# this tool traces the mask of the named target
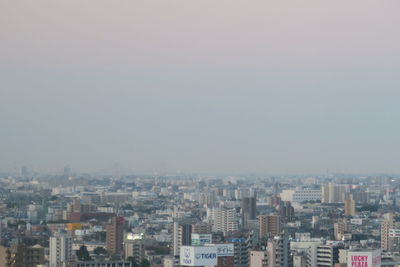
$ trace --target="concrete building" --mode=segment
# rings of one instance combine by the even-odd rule
[[[319,189],[301,188],[298,188],[294,189],[287,189],[283,190],[280,194],[281,199],[284,201],[288,201],[298,203],[309,201],[320,201],[321,199],[321,190]]]
[[[267,262],[268,262],[267,266],[270,267],[288,267],[289,265],[289,258],[290,244],[287,236],[285,235],[280,235],[270,239],[267,243]]]
[[[330,184],[326,184],[321,187],[321,202],[324,203],[343,203],[345,199],[346,188],[345,185],[344,185],[329,183]]]
[[[62,265],[63,263],[71,261],[74,257],[73,255],[72,244],[72,238],[69,236],[65,234],[58,234],[50,238],[49,251],[49,267],[58,267]]]
[[[212,225],[207,223],[195,223],[197,224],[192,224],[192,233],[199,234],[208,234],[212,232]]]
[[[279,215],[260,215],[259,218],[259,232],[260,238],[264,238],[273,237],[279,235],[281,232],[281,220]]]
[[[307,265],[306,259],[307,259],[306,255],[298,254],[300,255],[293,255],[293,267],[306,267]]]
[[[322,245],[322,241],[318,239],[319,240],[307,240],[291,241],[290,244],[290,250],[296,253],[297,254],[304,254],[306,259],[307,266],[316,266],[317,262],[317,250],[318,246]]]
[[[394,214],[388,213],[384,215],[384,220],[381,224],[381,249],[384,251],[398,251],[400,247],[400,222],[396,222],[394,218]]]
[[[256,210],[256,198],[254,197],[246,197],[242,199],[242,207],[241,205],[242,211],[242,224],[244,229],[248,229],[249,227],[249,221],[252,220],[256,220],[256,215],[257,217]]]
[[[289,201],[287,201],[283,203],[279,206],[279,211],[281,218],[281,220],[288,222],[293,220],[295,216],[294,208],[293,207]]]
[[[351,195],[349,198],[344,201],[344,215],[347,216],[355,216],[356,214],[355,204],[355,200],[354,200]]]
[[[223,232],[224,234],[225,235],[229,233],[236,232],[239,230],[238,218],[237,214],[236,209],[232,208],[228,208],[222,207],[223,208],[219,208],[213,209],[212,213],[212,217],[213,225],[212,230],[215,232]]]
[[[334,224],[334,235],[336,240],[343,240],[344,236],[345,236],[345,232],[349,231],[348,230],[348,226],[347,221],[346,219],[337,219],[339,220],[335,223]]]
[[[175,256],[179,256],[180,254],[180,247],[184,245],[191,245],[191,243],[192,225],[188,223],[186,223],[175,221],[173,224],[173,255]]]
[[[335,245],[321,245],[317,247],[317,266],[322,267],[334,267],[335,263],[339,263],[339,249],[342,249],[343,247]]]
[[[138,239],[125,239],[124,246],[125,255],[125,259],[127,259],[131,257],[135,259],[135,261],[138,266],[145,257],[145,246],[142,239],[136,238]]]
[[[39,245],[30,246],[26,246],[21,244],[17,244],[10,247],[11,248],[0,246],[0,267],[35,267],[45,263],[44,252],[44,248]]]
[[[124,238],[123,234],[124,218],[122,217],[116,216],[110,219],[112,220],[107,224],[106,229],[106,238],[107,250],[110,255],[121,255],[123,251],[123,244]]]
[[[267,256],[267,252],[265,251],[250,251],[250,267],[267,267],[268,265]]]
[[[229,243],[233,243],[234,245],[234,267],[248,267],[249,265],[249,259],[250,245],[249,240],[239,237],[241,238],[237,238],[233,237],[235,238],[228,238],[226,241]]]

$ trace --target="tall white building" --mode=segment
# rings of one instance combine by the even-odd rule
[[[61,266],[62,263],[71,261],[73,258],[72,242],[72,238],[69,236],[65,234],[59,234],[53,237],[50,237],[49,254],[49,266],[52,267],[56,267]]]
[[[225,234],[230,232],[234,232],[238,231],[239,227],[238,222],[238,216],[236,210],[236,209],[221,208],[217,208],[212,210],[212,216],[211,216],[213,223],[213,231],[218,232],[222,232]]]

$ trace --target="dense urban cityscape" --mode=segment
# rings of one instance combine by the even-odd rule
[[[305,0],[290,1],[252,0],[0,0],[0,267],[400,267],[400,37],[400,0]]]
[[[259,175],[225,176],[175,175],[103,175],[77,174],[67,165],[59,175],[41,175],[32,173],[24,165],[17,174],[1,174],[1,233],[0,266],[37,266],[115,267],[180,266],[259,267],[400,266],[400,177],[383,175],[368,176],[337,174],[309,176],[265,176]]]

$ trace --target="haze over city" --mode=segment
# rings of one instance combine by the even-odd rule
[[[309,1],[165,0],[161,1],[107,0],[12,0],[0,2],[0,267],[400,267],[400,112],[400,2],[396,0]]]
[[[362,173],[399,173],[398,154],[400,143],[399,73],[400,69],[399,1],[214,1],[38,1],[1,1],[0,6],[0,170],[10,171],[23,165],[38,171],[61,170],[67,163],[80,172],[111,170],[116,162],[125,170],[134,172],[149,171],[223,173],[325,173],[328,168],[333,172]]]

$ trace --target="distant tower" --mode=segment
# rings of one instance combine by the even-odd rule
[[[22,166],[21,169],[21,177],[26,178],[29,176],[29,172],[28,167],[24,166]]]
[[[68,177],[71,176],[72,170],[71,172],[71,167],[70,165],[66,165],[63,170],[63,176],[64,176]]]
[[[114,163],[113,170],[113,174],[114,180],[118,180],[120,177],[120,168],[119,163]]]

